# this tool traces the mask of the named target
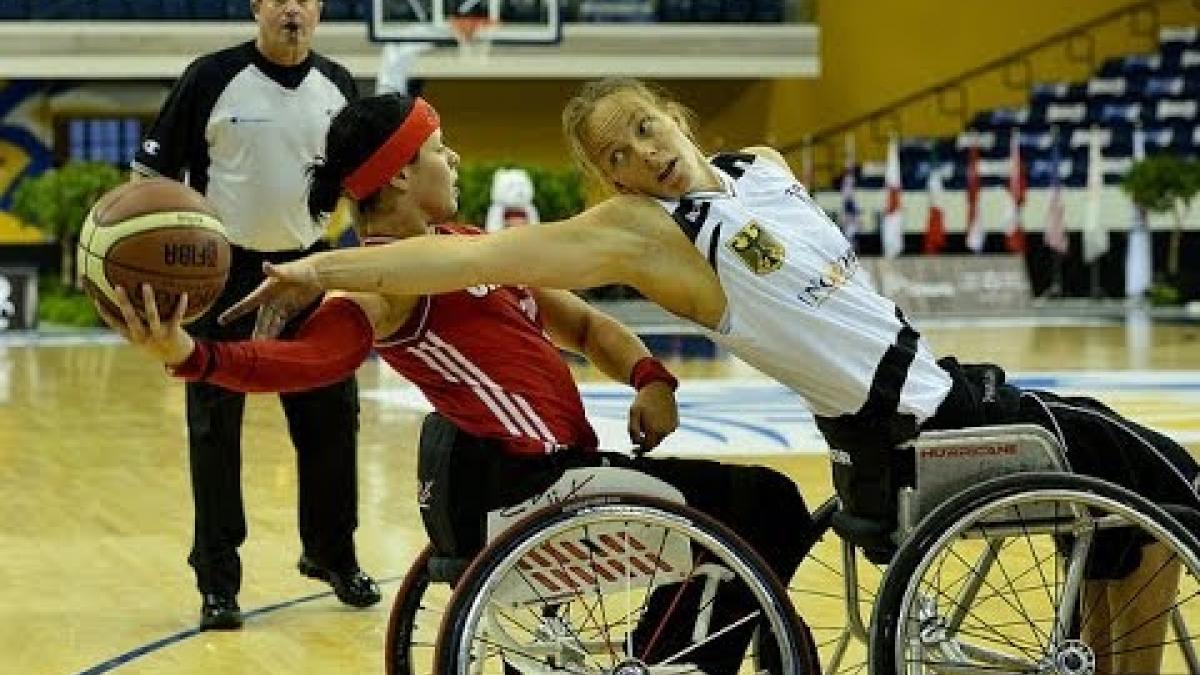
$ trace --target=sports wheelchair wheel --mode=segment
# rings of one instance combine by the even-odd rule
[[[544,509],[509,529],[480,554],[457,584],[436,644],[437,673],[449,675],[488,674],[662,675],[748,673],[803,675],[817,672],[810,638],[781,586],[758,555],[725,526],[692,508],[645,497],[610,495],[565,502]]]
[[[385,641],[385,672],[389,675],[433,675],[433,652],[438,629],[442,621],[452,591],[448,584],[433,582],[428,565],[433,555],[433,548],[427,545],[411,566],[395,598],[389,619]]]
[[[1075,675],[1106,673],[1197,673],[1196,637],[1187,627],[1200,625],[1200,540],[1174,517],[1130,490],[1091,477],[1060,473],[1029,473],[1006,476],[973,486],[930,513],[905,543],[886,572],[872,623],[871,672],[880,675],[899,673],[1039,673]],[[1154,665],[1136,664],[1136,659],[1149,659]]]

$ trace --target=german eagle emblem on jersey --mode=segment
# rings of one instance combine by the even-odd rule
[[[728,241],[727,245],[749,269],[757,275],[765,275],[779,270],[785,257],[785,247],[755,221],[751,221],[739,231]]]

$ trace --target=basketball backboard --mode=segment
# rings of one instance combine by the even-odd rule
[[[480,37],[493,43],[558,43],[561,39],[561,19],[558,0],[371,0],[370,35],[372,40],[384,42],[424,42],[451,44],[458,42],[453,25],[455,17],[475,17],[488,23],[479,29]]]

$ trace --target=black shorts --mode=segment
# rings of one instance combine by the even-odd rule
[[[811,517],[794,481],[767,467],[732,465],[707,460],[664,458],[633,458],[617,453],[565,450],[551,454],[527,456],[504,454],[498,443],[465,435],[436,414],[429,415],[423,425],[418,473],[420,510],[431,541],[442,556],[471,558],[484,546],[486,513],[498,508],[515,505],[549,488],[567,469],[604,465],[626,467],[660,479],[682,492],[686,503],[727,525],[751,545],[783,579],[789,579],[816,538]]]

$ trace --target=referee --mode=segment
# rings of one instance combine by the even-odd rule
[[[262,263],[292,260],[323,247],[322,228],[311,221],[306,209],[306,168],[319,154],[330,119],[356,92],[354,81],[345,68],[311,51],[312,35],[321,15],[319,0],[250,0],[258,30],[256,40],[197,58],[177,81],[132,163],[133,177],[162,176],[184,181],[207,196],[226,227],[234,251],[228,283],[216,305],[190,328],[195,335],[222,340],[246,339],[253,332],[253,317],[219,327],[215,316],[260,283]],[[381,600],[378,585],[358,568],[352,537],[357,524],[356,461],[358,406],[356,382],[353,378],[321,389],[280,396],[298,461],[298,520],[303,549],[298,565],[300,573],[330,583],[340,601],[363,608]],[[245,396],[204,382],[186,384],[186,405],[195,523],[193,546],[189,557],[202,598],[200,629],[237,629],[243,624],[237,597],[241,582],[241,562],[237,550],[247,535],[241,488],[241,433]],[[304,320],[307,311],[292,321],[292,327]]]

